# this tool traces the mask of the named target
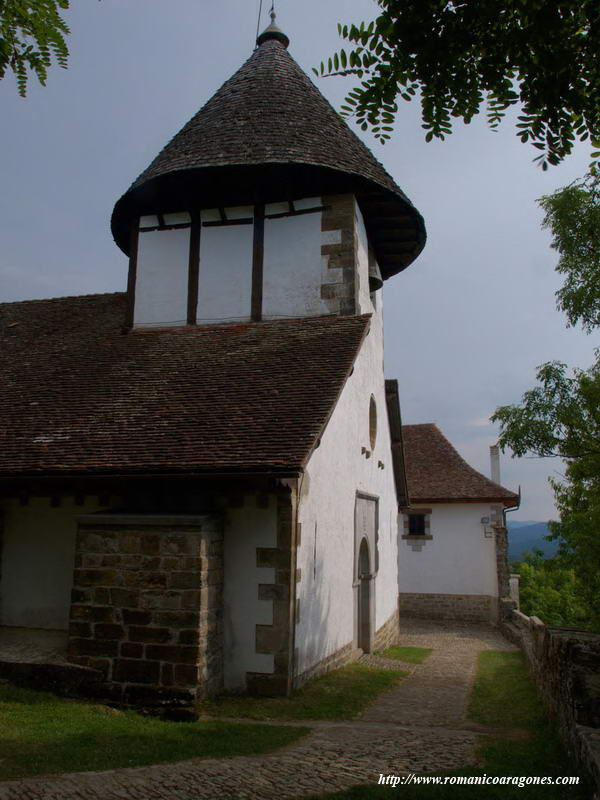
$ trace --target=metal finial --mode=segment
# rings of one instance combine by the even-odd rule
[[[270,12],[271,23],[257,38],[257,45],[259,46],[266,41],[271,40],[277,40],[287,48],[289,44],[289,39],[285,33],[277,26],[276,21],[275,0],[272,1]]]

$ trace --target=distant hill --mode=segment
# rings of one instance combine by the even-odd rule
[[[521,561],[525,552],[532,552],[533,548],[538,548],[544,553],[545,557],[551,557],[556,554],[558,547],[556,542],[547,542],[544,537],[549,534],[548,525],[543,522],[512,522],[508,519],[507,523],[509,540],[509,561]]]

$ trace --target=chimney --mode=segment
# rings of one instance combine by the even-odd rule
[[[500,484],[500,462],[499,449],[498,445],[490,446],[491,479],[495,483]]]

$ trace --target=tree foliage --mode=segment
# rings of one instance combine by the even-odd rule
[[[594,147],[600,151],[600,4],[595,0],[427,0],[376,0],[381,12],[373,22],[338,25],[340,35],[351,46],[347,53],[343,48],[313,71],[320,75],[356,75],[362,82],[348,93],[342,113],[356,116],[363,130],[370,129],[381,142],[389,138],[398,109],[398,98],[408,101],[420,96],[423,126],[428,141],[435,137],[441,139],[452,132],[453,118],[460,118],[467,123],[486,106],[489,126],[495,130],[510,106],[521,105],[516,135],[541,152],[535,159],[544,169],[563,160],[571,152],[575,141],[591,138]]]
[[[564,480],[551,479],[560,521],[550,523],[551,536],[559,542],[557,564],[573,571],[577,596],[584,607],[589,626],[600,632],[600,352],[596,349],[596,360],[588,370],[570,369],[564,363],[550,362],[540,366],[537,373],[538,385],[524,394],[520,404],[497,408],[491,420],[500,423],[500,444],[503,449],[510,448],[515,456],[531,455],[541,457],[559,456],[567,462]],[[546,213],[544,223],[553,233],[553,246],[559,253],[558,271],[566,281],[557,294],[558,307],[565,311],[570,325],[580,323],[588,333],[600,328],[600,176],[594,175],[541,199],[540,203]]]
[[[9,69],[15,74],[19,93],[23,98],[26,94],[29,72],[34,73],[42,85],[46,84],[48,68],[55,62],[61,67],[67,68],[68,51],[64,37],[69,33],[69,28],[59,13],[69,8],[69,0],[0,0],[0,80]]]
[[[594,174],[572,184],[555,193],[541,198],[539,202],[545,213],[543,227],[550,229],[553,235],[552,247],[559,251],[560,257],[556,270],[565,278],[563,287],[557,292],[557,307],[566,314],[569,325],[574,326],[579,322],[588,333],[600,325],[600,291],[598,284],[600,273],[600,175]]]
[[[523,561],[514,566],[520,577],[520,610],[530,616],[538,616],[545,624],[565,626],[588,627],[591,623],[585,603],[581,600],[581,588],[573,568],[564,565],[560,558],[545,559],[541,550],[535,549],[532,554],[525,554]]]

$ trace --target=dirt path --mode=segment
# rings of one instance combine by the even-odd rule
[[[357,719],[344,723],[315,723],[312,733],[300,742],[272,755],[227,759],[195,759],[176,763],[95,773],[81,773],[0,783],[0,800],[193,800],[237,798],[248,800],[277,800],[340,790],[357,784],[375,782],[380,774],[429,771],[464,767],[473,762],[473,750],[478,735],[463,722],[468,694],[475,672],[477,653],[484,649],[515,649],[493,629],[419,621],[405,621],[403,627],[402,644],[406,646],[431,647],[435,650],[423,665],[418,665],[398,687],[382,697]]]

